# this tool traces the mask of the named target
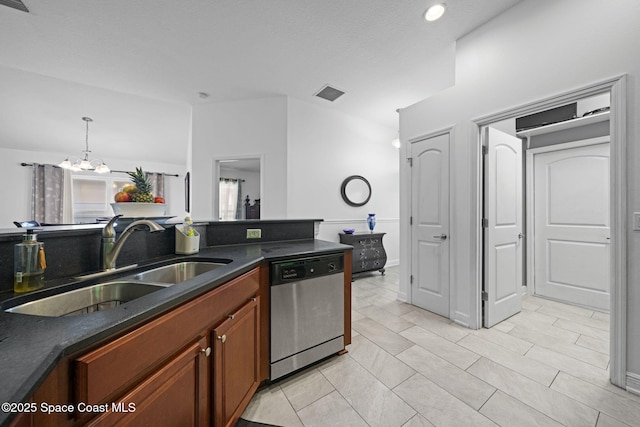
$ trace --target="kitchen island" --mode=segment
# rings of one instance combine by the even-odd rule
[[[78,357],[135,330],[184,305],[191,302],[244,275],[258,269],[259,293],[268,292],[268,270],[265,265],[272,261],[296,257],[342,252],[351,255],[351,247],[335,243],[315,240],[312,235],[287,241],[285,233],[280,236],[280,240],[254,243],[226,244],[201,248],[199,254],[188,256],[165,255],[140,262],[138,267],[109,276],[109,280],[126,276],[151,267],[163,265],[187,258],[191,260],[224,260],[224,265],[179,284],[162,289],[109,310],[71,317],[46,317],[9,313],[3,311],[16,303],[15,299],[7,299],[2,302],[0,314],[0,377],[4,386],[0,389],[1,402],[27,403],[45,382],[51,383],[51,375],[55,372],[55,381],[71,380],[70,364]],[[69,288],[87,286],[105,278],[82,280],[70,278],[57,278],[42,293],[54,293],[62,287]],[[261,354],[268,350],[268,298],[260,298]],[[8,425],[19,414],[10,410],[0,413],[0,425]],[[345,301],[345,325],[350,324],[350,298]],[[265,380],[265,357],[261,357],[261,380]],[[345,345],[350,343],[350,326],[345,328]],[[345,293],[350,279],[350,271],[345,271]],[[34,298],[37,294],[19,296],[20,301]],[[73,415],[68,416],[66,425],[74,425]],[[67,364],[67,368],[60,371],[59,366]],[[66,393],[71,389],[67,384]]]

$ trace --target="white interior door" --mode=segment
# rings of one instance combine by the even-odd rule
[[[534,172],[534,288],[536,294],[559,300],[604,310],[609,310],[610,215],[609,156],[609,142],[606,143],[533,154]]]
[[[415,305],[443,316],[449,317],[450,274],[449,260],[450,256],[449,215],[449,134],[426,139],[411,144],[412,168],[412,226],[411,235],[412,255],[411,272],[413,280],[411,286],[411,303]]]
[[[522,142],[519,138],[488,127],[485,134],[485,145],[487,149],[484,166],[485,177],[484,202],[484,216],[486,223],[484,242],[484,326],[489,327],[521,311],[522,301],[523,231]]]

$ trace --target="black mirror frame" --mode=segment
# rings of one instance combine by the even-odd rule
[[[367,179],[362,176],[358,175],[353,175],[348,177],[342,182],[341,189],[341,194],[344,201],[349,205],[354,207],[358,207],[363,206],[368,203],[371,197],[372,191],[371,186]],[[353,201],[349,199],[346,193],[346,188],[349,183],[354,180],[361,180],[367,185],[368,189],[368,194],[367,198],[363,202],[359,203]]]

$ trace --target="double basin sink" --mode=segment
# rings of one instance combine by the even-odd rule
[[[114,308],[127,302],[148,294],[185,281],[218,268],[227,264],[223,262],[201,261],[182,261],[172,264],[155,268],[114,280],[108,281],[42,298],[6,309],[6,312],[52,317],[80,315]]]

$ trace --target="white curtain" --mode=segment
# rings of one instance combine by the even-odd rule
[[[147,172],[146,175],[150,182],[152,186],[153,191],[153,195],[157,197],[164,197],[165,190],[164,181],[164,173],[159,173]]]
[[[219,189],[219,220],[231,220],[236,219],[237,212],[239,201],[239,188],[237,180],[233,179],[220,178]]]

